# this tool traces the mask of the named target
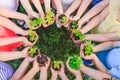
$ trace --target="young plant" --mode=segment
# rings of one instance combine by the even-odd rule
[[[73,31],[74,35],[76,38],[77,39],[83,40],[85,38],[85,34],[84,36],[80,31],[81,30],[78,30],[74,29]]]
[[[37,40],[37,36],[34,31],[33,31],[31,27],[30,28],[28,36],[28,40],[33,43],[33,42]]]
[[[44,22],[44,20],[40,18],[34,18],[30,20],[30,25],[33,27],[40,27]]]
[[[46,13],[45,20],[46,24],[53,24],[54,22],[54,17],[55,15],[51,9],[47,14]]]
[[[38,48],[36,47],[30,47],[30,50],[29,48],[28,52],[31,57],[34,57],[38,52]]]
[[[60,61],[54,61],[52,67],[53,65],[53,69],[58,70],[61,68]]]
[[[93,45],[91,40],[90,40],[86,42],[84,47],[84,51],[85,55],[91,55],[93,52]]]
[[[38,63],[42,66],[45,66],[45,63],[48,62],[48,59],[46,55],[42,54],[41,55],[37,57],[37,59]]]
[[[77,29],[79,25],[77,21],[72,21],[70,24],[71,28],[73,29]]]
[[[58,18],[61,24],[63,24],[67,22],[67,17],[66,16],[62,14],[62,16],[61,14]]]
[[[79,56],[73,56],[70,60],[69,65],[72,69],[77,70],[81,67],[80,66],[83,62],[82,63],[82,58]]]

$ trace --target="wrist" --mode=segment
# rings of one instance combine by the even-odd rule
[[[32,70],[35,74],[36,73],[40,70],[37,68],[33,67]]]

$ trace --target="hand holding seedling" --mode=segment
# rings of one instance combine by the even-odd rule
[[[31,47],[27,47],[21,51],[21,54],[24,56],[22,57],[27,57],[28,55],[28,49]]]
[[[47,56],[48,61],[46,63],[45,61],[45,66],[41,66],[41,70],[44,69],[44,70],[48,70],[48,67],[49,69],[51,59],[48,57]]]
[[[33,68],[37,70],[38,71],[39,71],[41,66],[39,64],[37,61],[37,57],[36,55],[33,63]]]
[[[81,72],[79,70],[75,70],[70,67],[69,64],[69,60],[70,62],[71,57],[69,57],[66,63],[66,66],[70,72],[71,72],[76,76],[76,80],[82,80]]]
[[[25,46],[26,44],[27,46],[30,45],[28,46],[33,45],[31,42],[29,42],[27,38],[23,37],[22,40]]]

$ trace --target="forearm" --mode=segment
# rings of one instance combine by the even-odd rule
[[[51,0],[44,0],[45,10],[46,13],[49,12],[50,8],[51,10],[50,4],[51,6]]]
[[[52,74],[51,79],[52,80],[56,80],[57,79],[57,75]]]
[[[88,25],[86,25],[82,28],[80,29],[83,34],[87,33],[89,31],[95,27],[99,24],[108,16],[109,12],[109,10],[107,6],[104,10],[90,20],[87,24]]]
[[[0,25],[1,25],[15,32],[16,33],[18,33],[24,35],[25,31],[18,26],[14,23],[8,19],[3,17],[0,17]]]
[[[18,42],[22,42],[24,38],[25,37],[11,37],[9,38],[0,38],[0,46],[2,46],[14,43]]]
[[[87,67],[83,65],[82,65],[80,69],[82,72],[88,75],[97,80],[103,80],[103,78],[111,78],[111,76],[106,73],[100,71]]]
[[[95,52],[107,50],[117,47],[118,47],[118,42],[105,42],[103,43],[102,43],[93,47],[93,51]]]
[[[79,15],[80,18],[84,12],[90,4],[92,1],[93,0],[82,0],[82,2],[78,10],[76,15]]]
[[[76,76],[76,80],[82,80],[82,76],[80,72],[79,73],[79,74],[74,75]]]
[[[70,16],[71,14],[72,13],[78,8],[81,3],[82,0],[74,0],[74,1],[70,7],[69,7],[65,13],[65,15],[66,15]]]
[[[31,62],[27,60],[27,58],[24,59],[24,60],[16,71],[12,77],[11,80],[20,80],[20,79],[25,73],[30,63]]]
[[[101,34],[87,34],[85,40],[91,40],[96,42],[100,42],[113,41],[119,41],[120,39],[120,38],[116,32],[115,33],[111,33]]]
[[[6,8],[0,6],[0,15],[8,18],[12,18],[26,21],[26,19],[28,19],[27,15],[17,12],[10,10]],[[25,0],[25,1],[26,1],[27,0]]]
[[[107,1],[102,1],[96,5],[91,9],[83,16],[81,20],[85,21],[88,20],[96,15],[102,11],[109,3],[109,1],[105,0]]]
[[[56,10],[57,8],[58,13],[63,14],[62,1],[60,0],[53,0],[53,2],[55,6]]]
[[[33,68],[24,76],[23,77],[21,80],[32,80],[34,76],[35,76],[38,71],[39,70],[37,70],[34,68]]]
[[[97,57],[96,55],[93,60],[93,61],[95,65],[98,70],[103,72],[106,73],[107,73],[108,70],[107,69],[104,65]]]
[[[0,61],[6,61],[18,59],[20,58],[24,58],[24,56],[21,52],[17,51],[15,52],[0,52]]]
[[[29,0],[20,0],[21,3],[25,9],[28,15],[29,15],[33,12],[34,12],[31,7]]]
[[[40,80],[47,80],[47,70],[43,69],[41,69],[40,78]]]
[[[34,5],[37,9],[42,18],[44,18],[44,14],[45,15],[42,9],[42,8],[41,4],[39,0],[32,0]]]
[[[61,73],[63,74],[60,74],[61,79],[64,80],[69,80],[65,73]]]

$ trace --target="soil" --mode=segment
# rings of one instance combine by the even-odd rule
[[[37,59],[38,63],[42,66],[45,66],[45,63],[48,62],[48,59],[46,55],[42,54],[40,55],[42,56],[38,56]]]

